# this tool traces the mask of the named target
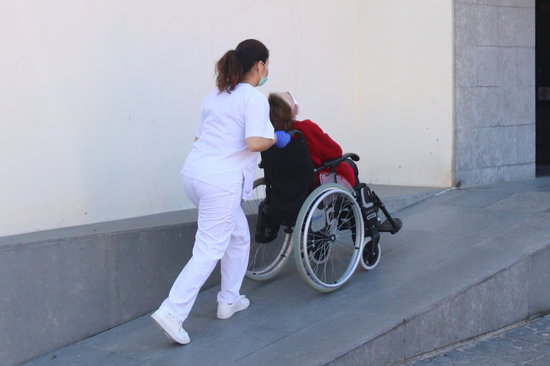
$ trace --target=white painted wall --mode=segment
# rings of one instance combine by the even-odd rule
[[[0,137],[0,236],[178,210],[192,207],[183,192],[179,170],[191,145],[201,100],[214,86],[214,64],[220,56],[245,38],[259,38],[271,49],[270,80],[261,91],[292,90],[301,104],[303,117],[317,122],[349,151],[357,151],[362,157],[360,166],[363,179],[369,182],[408,185],[447,186],[451,184],[452,118],[452,27],[451,0],[315,0],[163,1],[103,0],[16,0],[0,2],[0,120],[3,128]]]
[[[370,181],[383,184],[401,185],[452,186],[453,102],[453,74],[452,1],[430,0],[414,1],[398,0],[372,1],[361,2],[361,56],[363,64],[363,86],[359,91],[359,117],[364,144],[371,146],[364,153],[366,163],[361,166],[363,173]]]

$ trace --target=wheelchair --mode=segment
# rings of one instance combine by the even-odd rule
[[[331,292],[343,286],[349,279],[360,263],[363,269],[372,270],[379,264],[381,256],[380,233],[387,232],[395,234],[402,228],[402,221],[391,216],[378,196],[364,183],[359,183],[357,167],[354,162],[359,160],[359,155],[352,153],[347,153],[336,159],[324,162],[321,167],[313,168],[304,136],[298,130],[291,130],[292,140],[283,150],[274,147],[262,152],[259,166],[264,172],[264,177],[255,180],[251,198],[243,202],[243,209],[249,221],[251,232],[251,246],[246,278],[258,281],[270,280],[282,270],[292,253],[300,275],[311,288],[324,293]],[[340,163],[349,164],[355,169],[356,187],[347,187],[338,183],[336,168]],[[317,185],[316,175],[320,172],[327,172],[334,182]],[[385,219],[382,223],[382,213]]]

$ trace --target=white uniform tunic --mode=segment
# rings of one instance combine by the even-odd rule
[[[221,93],[216,89],[207,96],[202,104],[200,122],[196,135],[197,139],[182,169],[182,174],[222,188],[235,187],[234,183],[243,182],[243,198],[247,198],[251,192],[259,153],[250,151],[247,147],[245,138],[250,137],[262,137],[270,139],[274,139],[274,130],[269,118],[269,104],[265,96],[248,83],[240,83],[230,94],[225,92]]]
[[[241,83],[230,93],[213,91],[205,98],[201,110],[200,124],[196,134],[197,139],[182,169],[185,190],[189,198],[198,208],[198,226],[192,256],[175,281],[167,298],[161,306],[176,317],[183,321],[187,318],[200,289],[214,268],[217,262],[221,259],[221,288],[217,298],[219,303],[232,303],[240,300],[240,289],[247,268],[250,242],[250,236],[247,219],[240,205],[241,197],[247,198],[252,189],[256,165],[259,153],[250,151],[246,144],[246,137],[255,137],[274,138],[274,131],[269,118],[269,105],[266,97],[249,84]]]

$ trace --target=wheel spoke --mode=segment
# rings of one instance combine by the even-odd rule
[[[302,263],[298,262],[299,266],[303,265],[306,282],[316,289],[323,291],[330,291],[342,285],[354,271],[360,256],[359,250],[362,239],[362,227],[357,224],[362,222],[361,212],[356,202],[349,192],[338,189],[330,189],[323,192],[323,185],[316,190],[322,191],[317,197],[309,201],[311,206],[306,211],[302,210],[303,216],[299,222],[304,232],[301,247],[305,252]]]

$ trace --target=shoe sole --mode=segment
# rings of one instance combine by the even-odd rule
[[[190,338],[186,339],[188,340],[183,341],[184,343],[181,342],[177,340],[168,333],[165,329],[163,325],[161,320],[156,318],[155,314],[152,314],[151,317],[154,321],[155,325],[163,332],[170,342],[183,345],[190,343]]]
[[[239,308],[235,310],[231,313],[228,315],[220,315],[218,312],[217,317],[217,318],[221,320],[225,320],[230,318],[236,313],[242,311],[246,309],[250,306],[250,303],[248,303],[245,307]]]

